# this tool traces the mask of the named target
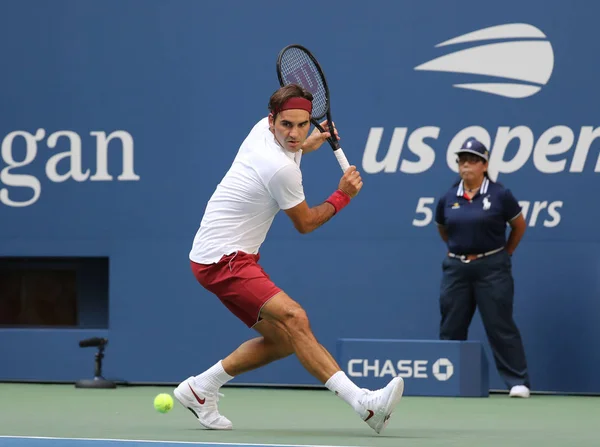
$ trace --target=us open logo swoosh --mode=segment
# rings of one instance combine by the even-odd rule
[[[489,27],[465,34],[437,44],[436,48],[452,45],[494,40],[499,42],[483,44],[460,50],[439,57],[415,67],[416,70],[459,73],[504,78],[505,82],[499,82],[494,79],[484,82],[453,84],[455,88],[469,89],[511,98],[525,98],[538,93],[551,77],[554,66],[554,55],[552,46],[542,31],[532,25],[519,23]]]

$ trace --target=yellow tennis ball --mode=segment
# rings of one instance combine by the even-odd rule
[[[154,407],[158,412],[162,413],[166,413],[173,408],[173,400],[170,395],[165,393],[161,393],[156,396],[154,400]]]

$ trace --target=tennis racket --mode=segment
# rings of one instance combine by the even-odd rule
[[[329,91],[324,74],[318,62],[309,50],[300,45],[294,44],[282,49],[277,58],[277,73],[279,81],[281,87],[291,84],[297,84],[313,94],[313,107],[311,117],[311,122],[321,133],[326,132],[318,122],[326,116],[331,136],[327,139],[344,173],[350,165],[335,135],[335,131],[331,116]]]

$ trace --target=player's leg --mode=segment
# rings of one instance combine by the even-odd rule
[[[272,362],[286,357],[294,353],[294,348],[288,334],[268,321],[263,319],[252,327],[263,336],[257,337],[245,342],[222,361],[222,367],[228,374],[234,377],[244,373],[264,366]],[[337,364],[329,352],[323,346],[319,344],[320,348],[333,363]]]
[[[360,389],[353,383],[348,378],[325,348],[318,343],[313,335],[304,310],[293,300],[273,284],[269,277],[258,264],[259,255],[240,253],[223,258],[218,264],[211,267],[192,265],[196,278],[208,290],[216,294],[226,307],[249,327],[255,327],[264,336],[246,342],[229,356],[198,376],[187,379],[206,387],[207,383],[215,390],[239,373],[254,369],[290,353],[289,346],[297,354],[302,364],[330,389],[352,406],[371,427],[379,433],[384,429],[403,391],[402,378],[394,378],[386,388],[372,392]],[[219,418],[212,428],[231,428],[231,423],[219,414],[214,400],[214,411]],[[204,414],[197,418],[206,426]],[[262,320],[273,325],[275,329],[263,324]],[[196,409],[203,410],[193,399]],[[217,391],[206,394],[215,395]]]
[[[230,354],[207,370],[194,378],[195,387],[214,393],[223,385],[234,377],[262,366],[296,352],[301,364],[324,384],[331,378],[329,385],[334,387],[334,391],[354,407],[358,398],[363,392],[347,378],[335,360],[323,346],[319,344],[312,333],[304,310],[284,292],[280,292],[264,303],[259,315],[254,313],[250,308],[242,309],[228,301],[224,302],[229,309],[247,324],[259,332],[262,336],[246,341]],[[258,319],[257,324],[251,324]]]
[[[267,321],[262,320],[252,327],[262,335],[245,342],[229,355],[199,375],[190,377],[180,384],[175,391],[176,398],[195,415],[203,426],[213,429],[231,429],[232,425],[230,421],[219,413],[217,404],[219,395],[219,389],[236,376],[248,371],[258,368],[278,359],[286,357],[293,353],[293,349],[288,337],[285,333]]]
[[[261,311],[261,317],[272,324],[288,336],[294,351],[302,365],[323,384],[332,376],[341,369],[333,357],[327,354],[325,350],[316,339],[311,329],[309,321],[304,309],[284,292],[280,292],[265,304]]]
[[[230,375],[234,377],[249,371],[259,368],[279,359],[284,358],[294,353],[294,349],[288,336],[284,331],[278,328],[270,322],[265,320],[261,320],[252,327],[262,336],[251,339],[245,342],[223,360],[222,361],[222,367]]]
[[[206,391],[216,392],[224,385],[235,377],[249,371],[259,368],[277,360],[293,354],[293,348],[286,334],[267,321],[261,320],[252,328],[262,335],[245,342],[223,359],[202,373],[194,377],[194,386]]]
[[[323,383],[328,388],[350,405],[376,432],[380,433],[386,426],[393,412],[403,393],[403,380],[399,377],[394,378],[387,387],[376,391],[371,391],[358,388],[345,374],[331,355],[316,339],[311,329],[308,317],[304,309],[283,291],[268,301],[263,307],[260,314],[262,318],[270,322],[288,336],[294,351],[299,360],[308,372]]]

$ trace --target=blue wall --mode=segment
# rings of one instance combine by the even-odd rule
[[[275,58],[283,46],[298,42],[313,50],[322,62],[330,84],[333,114],[347,157],[364,173],[365,187],[355,202],[325,226],[310,235],[298,235],[285,215],[278,216],[261,251],[263,265],[275,282],[306,307],[318,338],[332,351],[339,337],[425,339],[437,338],[439,281],[445,249],[432,222],[416,211],[420,200],[427,208],[457,177],[446,161],[449,148],[469,132],[491,141],[493,174],[528,205],[528,230],[513,260],[516,285],[515,318],[523,334],[534,390],[600,393],[600,328],[600,260],[597,200],[600,122],[597,111],[600,42],[594,32],[600,5],[553,0],[482,2],[413,1],[337,2],[334,15],[321,9],[322,2],[307,1],[303,8],[292,2],[105,1],[96,3],[59,0],[51,2],[29,1],[0,5],[0,100],[0,256],[92,256],[109,258],[109,323],[104,375],[134,382],[175,382],[206,369],[252,334],[192,278],[187,255],[205,205],[248,131],[266,112],[267,99],[276,88]],[[93,352],[77,348],[77,341],[91,334],[77,330],[48,331],[0,329],[0,379],[76,380],[92,374]],[[414,69],[436,57],[506,39],[435,46],[445,41],[478,30],[505,24],[526,24],[509,40],[517,45],[484,48],[472,67],[465,56],[447,70],[483,71],[485,75]],[[326,146],[302,160],[308,203],[319,204],[337,186],[341,170]],[[293,357],[236,379],[238,383],[317,384]],[[534,95],[516,98],[452,85],[481,83],[521,83],[507,89],[503,95],[538,90]],[[480,321],[476,316],[469,338],[486,340]],[[491,388],[504,388],[496,372],[491,367]],[[520,136],[506,143],[508,130]],[[546,204],[539,212],[532,212],[537,202]]]

